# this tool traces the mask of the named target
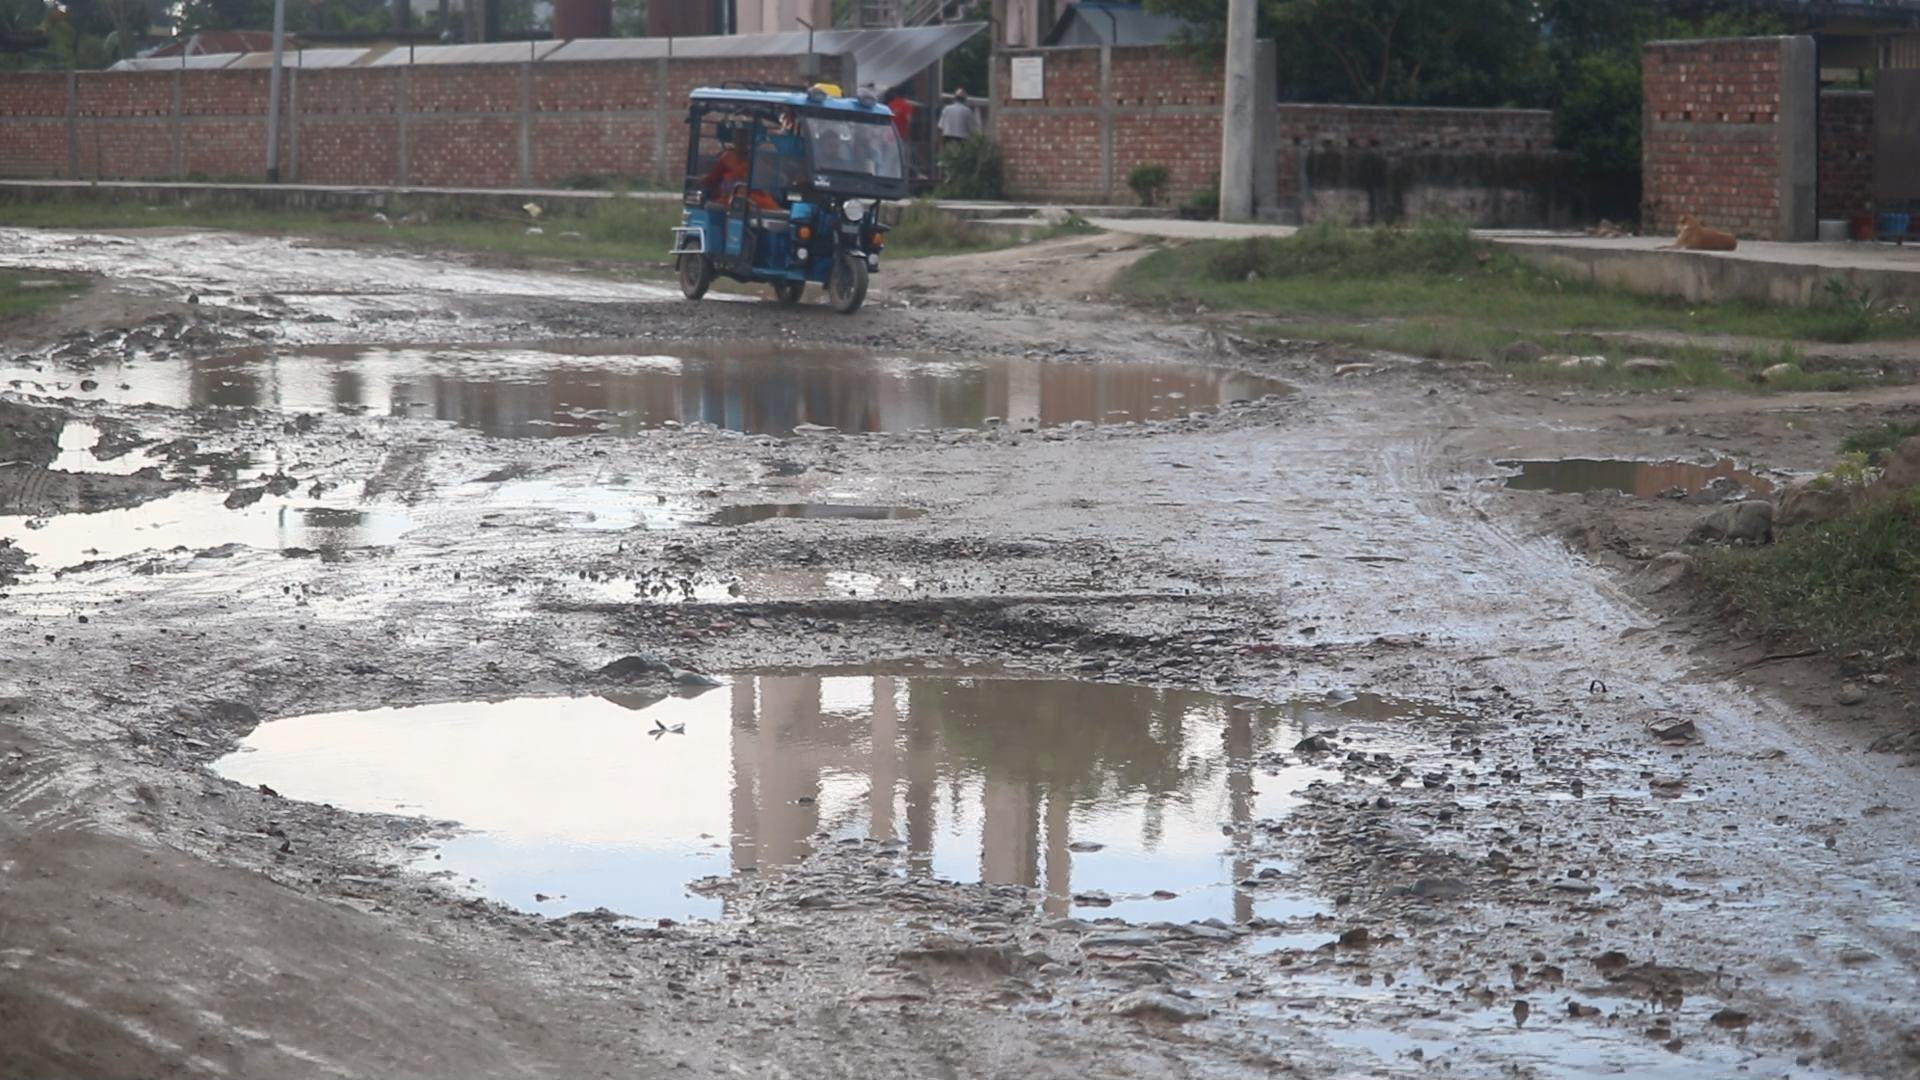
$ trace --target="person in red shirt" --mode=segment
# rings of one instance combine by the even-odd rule
[[[904,141],[909,140],[913,107],[910,100],[897,88],[888,92],[885,100],[892,114],[892,121],[898,135]]]

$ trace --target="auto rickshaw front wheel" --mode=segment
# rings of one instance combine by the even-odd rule
[[[836,261],[826,284],[830,303],[838,313],[851,314],[858,310],[866,298],[869,276],[867,264],[863,256],[856,254],[844,255]]]
[[[699,300],[706,294],[715,277],[713,263],[702,253],[683,253],[678,258],[678,272],[683,293],[688,300]]]

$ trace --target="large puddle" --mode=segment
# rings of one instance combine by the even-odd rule
[[[921,675],[741,675],[697,696],[539,698],[322,714],[264,723],[216,768],[244,785],[268,784],[285,796],[355,809],[454,820],[471,831],[444,845],[432,865],[482,893],[550,915],[602,907],[637,917],[717,917],[724,903],[689,891],[688,881],[790,864],[826,844],[872,839],[890,847],[892,873],[1037,886],[1048,909],[1143,919],[1289,918],[1315,910],[1301,898],[1246,884],[1264,869],[1235,854],[1235,835],[1288,809],[1315,771],[1277,758],[1310,730],[1430,713],[1432,708],[1365,697],[1342,705],[1281,707],[1202,693],[1113,684]]]
[[[1507,488],[1568,493],[1615,490],[1644,499],[1674,493],[1693,495],[1711,488],[1725,488],[1729,494],[1739,488],[1758,495],[1772,491],[1772,482],[1738,468],[1733,461],[1725,458],[1708,465],[1674,461],[1652,463],[1627,460],[1561,459],[1557,460],[1500,461],[1499,466],[1521,470],[1506,481]]]
[[[785,436],[808,424],[861,433],[981,426],[995,419],[1046,426],[1165,419],[1288,390],[1282,383],[1221,368],[1192,365],[947,358],[749,345],[676,348],[672,353],[636,353],[630,343],[606,342],[535,347],[414,347],[316,346],[241,352],[210,359],[114,359],[78,373],[17,360],[0,365],[0,386],[31,394],[167,406],[250,406],[297,412],[353,411],[450,422],[502,437],[628,433],[650,427],[701,422],[748,433]]]

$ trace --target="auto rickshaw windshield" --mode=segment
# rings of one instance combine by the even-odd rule
[[[803,121],[815,169],[861,174],[883,179],[898,180],[906,176],[898,137],[890,121],[866,122],[807,115]]]

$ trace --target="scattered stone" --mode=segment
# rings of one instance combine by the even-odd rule
[[[1689,543],[1720,542],[1731,544],[1759,545],[1771,542],[1773,523],[1773,505],[1765,500],[1743,500],[1717,508],[1696,525],[1687,538]]]
[[[1677,366],[1674,361],[1656,358],[1642,357],[1636,357],[1625,360],[1621,366],[1624,371],[1640,373],[1657,373],[1672,370]]]
[[[1902,440],[1891,453],[1878,480],[1874,482],[1870,490],[1876,495],[1886,494],[1920,487],[1920,436],[1913,436]]]
[[[1116,1000],[1110,1008],[1114,1015],[1135,1018],[1149,1018],[1181,1023],[1206,1019],[1211,1011],[1204,1006],[1177,995],[1165,986],[1147,986],[1131,992]]]
[[[1423,878],[1416,881],[1410,889],[1412,895],[1430,900],[1453,900],[1465,897],[1469,890],[1468,885],[1459,878]]]
[[[1723,1008],[1714,1013],[1710,1018],[1710,1022],[1716,1026],[1729,1029],[1738,1029],[1748,1027],[1752,1021],[1751,1015],[1743,1011],[1730,1008]]]
[[[1868,696],[1864,688],[1855,683],[1845,683],[1839,689],[1835,696],[1836,703],[1845,706],[1855,706],[1864,702]]]
[[[1523,364],[1532,363],[1539,360],[1545,355],[1545,350],[1539,345],[1529,340],[1520,340],[1509,343],[1500,350],[1500,358],[1503,362],[1511,364]]]
[[[1774,528],[1784,529],[1834,520],[1851,510],[1860,499],[1856,489],[1835,484],[1823,477],[1794,482],[1782,490],[1773,518]]]
[[[1300,753],[1324,753],[1329,752],[1333,749],[1333,745],[1325,736],[1316,734],[1305,737],[1294,745],[1294,751]]]
[[[647,654],[642,653],[625,656],[608,663],[598,670],[598,674],[610,678],[625,680],[631,680],[651,673],[670,674],[673,669],[667,663]]]
[[[1638,579],[1642,588],[1649,594],[1659,593],[1685,581],[1691,576],[1693,569],[1692,557],[1680,552],[1668,552],[1652,558],[1638,573]]]
[[[1354,927],[1342,933],[1338,940],[1339,945],[1346,947],[1367,947],[1371,942],[1371,937],[1369,929],[1365,927]]]
[[[1789,363],[1777,363],[1762,370],[1759,374],[1759,379],[1764,382],[1775,382],[1798,373],[1800,369],[1796,365]]]
[[[1698,731],[1694,722],[1690,719],[1674,717],[1666,717],[1647,722],[1646,728],[1659,741],[1680,743],[1696,741],[1698,737]]]

